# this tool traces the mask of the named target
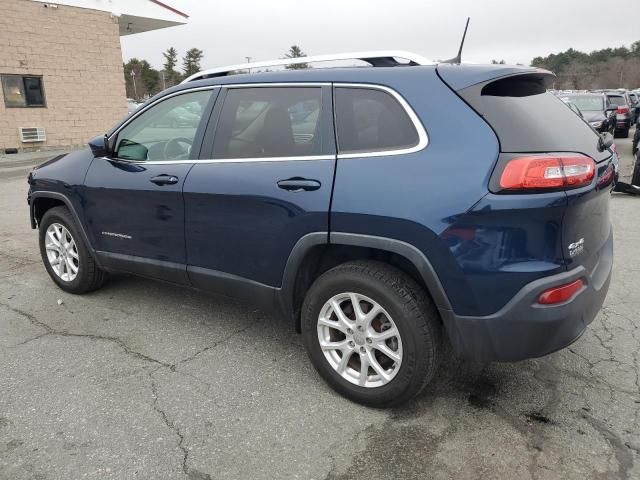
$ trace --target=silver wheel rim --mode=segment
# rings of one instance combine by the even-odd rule
[[[45,236],[45,245],[47,257],[50,265],[52,269],[59,278],[66,282],[73,281],[77,276],[79,269],[79,255],[75,241],[66,227],[58,223],[53,223],[47,229]]]
[[[362,387],[373,388],[383,386],[392,380],[399,370],[403,359],[402,341],[398,330],[390,315],[376,302],[370,298],[360,294],[348,292],[335,295],[325,303],[320,312],[317,325],[318,340],[324,356],[333,369],[344,379],[351,383]]]

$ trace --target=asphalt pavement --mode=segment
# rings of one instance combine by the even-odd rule
[[[114,276],[104,288],[87,296],[65,295],[48,277],[39,257],[36,232],[29,228],[25,173],[29,161],[9,166],[0,161],[0,479],[339,479],[361,478],[382,479],[640,479],[640,303],[639,198],[614,193],[611,205],[615,234],[615,267],[610,291],[602,311],[579,341],[566,349],[543,358],[516,363],[475,364],[447,357],[435,380],[419,398],[401,409],[373,410],[347,401],[326,386],[310,365],[298,336],[266,315],[240,303],[134,277]],[[631,140],[617,139],[623,178],[631,173]]]

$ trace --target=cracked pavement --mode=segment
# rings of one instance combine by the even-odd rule
[[[124,275],[112,278],[103,289],[86,296],[66,295],[50,281],[40,261],[35,232],[29,229],[25,179],[12,163],[6,176],[0,165],[0,479],[274,479],[426,478],[435,479],[640,479],[640,318],[640,255],[638,251],[640,199],[614,193],[611,205],[615,232],[615,272],[605,307],[580,340],[567,349],[539,359],[510,364],[476,364],[448,358],[441,367],[436,379],[418,399],[399,410],[373,410],[351,403],[329,390],[309,364],[299,338],[283,325],[241,303]],[[631,173],[630,140],[617,139],[623,178]]]

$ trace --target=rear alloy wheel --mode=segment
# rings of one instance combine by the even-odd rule
[[[367,388],[373,388],[386,384],[394,378],[401,366],[403,353],[400,334],[390,315],[375,301],[363,295],[350,292],[336,295],[327,301],[320,312],[317,330],[319,343],[326,360],[337,373],[348,382]]]
[[[389,407],[403,404],[422,391],[435,374],[440,348],[441,328],[439,315],[427,294],[410,276],[392,266],[374,261],[353,261],[338,266],[324,273],[313,283],[305,298],[301,313],[301,324],[304,343],[312,363],[321,376],[337,391],[351,400],[374,407]]]

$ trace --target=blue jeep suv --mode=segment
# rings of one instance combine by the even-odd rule
[[[321,376],[338,392],[362,404],[383,407],[401,404],[418,394],[435,375],[443,342],[449,342],[457,356],[482,361],[514,361],[548,354],[574,342],[598,313],[608,290],[612,266],[612,231],[609,214],[610,191],[614,183],[613,156],[598,134],[545,88],[554,75],[541,69],[495,65],[430,64],[408,56],[409,63],[383,54],[355,56],[369,63],[366,67],[300,69],[247,74],[237,67],[203,72],[157,95],[102,137],[90,141],[90,148],[52,159],[29,173],[31,226],[38,229],[42,260],[53,281],[66,292],[82,294],[102,286],[109,272],[126,272],[210,292],[238,297],[274,313],[302,334],[310,359]]]

